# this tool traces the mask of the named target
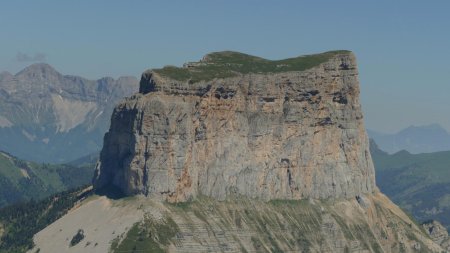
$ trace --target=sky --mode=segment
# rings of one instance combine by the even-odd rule
[[[146,69],[171,65],[181,65],[185,62],[197,60],[210,51],[234,50],[270,59],[280,59],[338,49],[351,50],[357,55],[361,86],[361,97],[366,127],[380,132],[391,133],[411,125],[423,125],[437,123],[450,131],[450,14],[450,1],[416,1],[412,0],[358,1],[335,0],[299,1],[230,0],[162,1],[119,0],[36,1],[6,0],[0,2],[0,71],[15,73],[34,62],[47,62],[63,74],[78,75],[93,79],[105,76],[139,75]]]

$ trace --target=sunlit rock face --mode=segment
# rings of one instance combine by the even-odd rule
[[[376,191],[374,171],[360,105],[358,73],[355,57],[351,52],[341,51],[329,55],[326,59],[305,69],[281,71],[277,69],[264,71],[239,73],[233,70],[229,76],[199,80],[184,79],[156,69],[143,73],[140,85],[140,92],[116,106],[112,116],[110,130],[105,136],[100,162],[97,167],[94,184],[97,189],[114,185],[128,195],[141,194],[158,197],[175,202],[188,200],[198,195],[206,195],[222,200],[231,195],[243,195],[264,200],[277,199],[300,199],[353,198],[359,195]],[[234,63],[210,61],[212,53],[198,63],[192,63],[185,66],[181,71],[195,71],[206,66],[235,67]],[[282,63],[274,67],[284,68]]]

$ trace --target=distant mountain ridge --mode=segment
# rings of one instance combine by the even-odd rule
[[[385,152],[378,147],[375,141],[371,140],[370,145],[370,150],[376,170],[376,177],[378,188],[402,208],[413,214],[415,218],[422,222],[429,220],[439,220],[446,228],[450,230],[450,151],[444,151],[429,153],[417,154],[413,154],[403,150],[391,155]]]
[[[106,77],[96,80],[89,80],[83,77],[61,74],[48,64],[40,63],[31,65],[14,75],[4,71],[0,75],[0,141],[0,149],[4,150],[24,159],[40,162],[60,163],[70,161],[98,151],[102,144],[104,134],[109,126],[109,120],[114,106],[123,98],[132,94],[138,90],[138,80],[134,77],[121,77],[117,79]]]
[[[446,151],[450,150],[450,133],[440,125],[436,124],[430,124],[432,125],[418,126],[410,126],[394,134],[384,134],[371,130],[367,130],[368,134],[371,139],[374,139],[377,144],[382,150],[392,154],[402,150],[405,150],[413,154],[437,152],[440,151]]]
[[[94,168],[94,164],[86,164],[82,166],[66,165],[61,165],[39,164],[19,159],[8,153],[0,151],[0,183],[1,187],[0,196],[0,208],[6,206],[17,203],[32,200],[38,200],[59,192],[90,184]]]

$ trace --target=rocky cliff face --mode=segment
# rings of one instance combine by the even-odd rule
[[[101,159],[97,169],[94,184],[97,189],[113,185],[128,195],[141,194],[160,197],[172,202],[185,201],[199,195],[205,195],[221,200],[235,194],[264,199],[349,198],[376,191],[374,171],[362,118],[359,97],[358,71],[354,55],[346,50],[321,54],[278,61],[270,61],[233,52],[214,53],[206,56],[201,62],[188,64],[181,68],[168,67],[144,72],[140,84],[140,92],[118,105],[113,112],[110,130],[105,136]]]
[[[0,140],[0,150],[4,150],[25,159],[41,162],[66,162],[97,151],[101,148],[103,134],[108,130],[110,116],[114,107],[124,96],[128,96],[138,90],[138,80],[133,77],[122,77],[116,80],[109,78],[103,78],[95,81],[75,76],[63,75],[47,64],[33,64],[15,75],[4,72],[0,74]]]

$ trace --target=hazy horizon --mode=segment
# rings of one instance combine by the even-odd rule
[[[280,59],[338,49],[355,51],[359,64],[361,87],[361,99],[367,128],[386,133],[393,133],[411,125],[425,125],[436,123],[450,131],[449,98],[450,90],[448,73],[450,66],[447,61],[450,55],[450,36],[445,32],[450,24],[450,17],[446,14],[450,3],[443,1],[428,2],[414,1],[380,1],[373,3],[356,1],[324,2],[301,2],[295,1],[273,2],[251,1],[199,1],[196,5],[181,1],[161,2],[134,1],[130,2],[110,1],[81,1],[73,2],[45,1],[36,2],[22,1],[7,1],[0,10],[0,22],[7,25],[2,32],[2,46],[0,50],[0,71],[8,71],[14,74],[34,62],[46,62],[63,74],[77,75],[92,79],[108,76],[116,77],[126,75],[139,76],[146,69],[171,65],[181,65],[185,62],[199,60],[205,54],[213,51],[234,50],[270,59]]]

